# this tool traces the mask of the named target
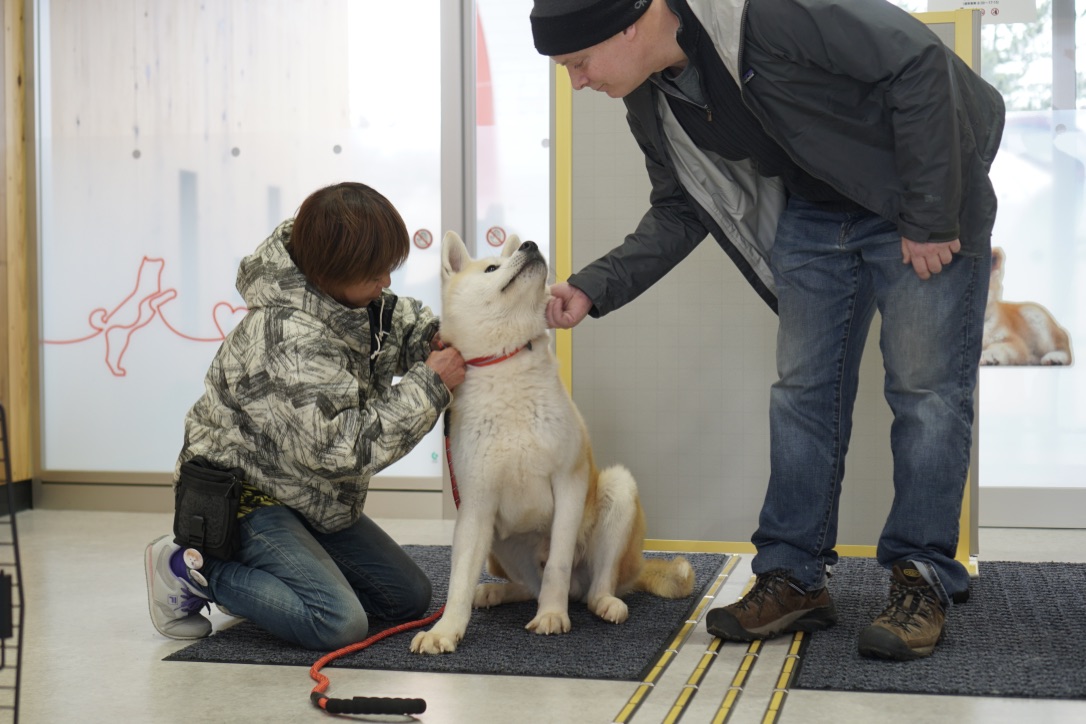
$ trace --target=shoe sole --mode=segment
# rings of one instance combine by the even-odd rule
[[[750,630],[742,628],[734,617],[725,617],[724,624],[734,624],[727,627],[707,623],[707,632],[724,640],[748,642],[769,639],[781,634],[799,632],[811,633],[827,629],[835,624],[837,620],[835,608],[829,607],[800,612],[796,618],[781,625],[781,621],[788,618],[783,617],[769,625]]]
[[[155,571],[155,562],[153,556],[153,550],[155,545],[164,538],[168,537],[168,535],[163,535],[151,542],[147,547],[145,553],[145,575],[147,584],[148,608],[150,618],[155,629],[162,635],[168,638],[176,640],[198,640],[206,637],[204,636],[181,636],[167,632],[160,628],[154,616],[154,606],[155,604],[153,590]]]
[[[909,647],[905,641],[880,626],[870,626],[861,632],[858,647],[859,654],[866,658],[901,661],[909,661],[929,656],[933,653],[935,645],[916,647]]]

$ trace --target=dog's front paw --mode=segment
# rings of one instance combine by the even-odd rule
[[[555,612],[543,613],[541,612],[527,624],[526,628],[531,631],[537,634],[544,635],[567,633],[571,630],[571,622],[566,612]]]
[[[1042,366],[1058,366],[1069,365],[1071,362],[1071,357],[1069,353],[1062,351],[1055,351],[1045,354],[1040,361]]]
[[[628,617],[628,608],[626,603],[617,597],[611,596],[602,596],[594,605],[592,609],[595,614],[602,619],[616,624],[625,622]]]
[[[410,649],[413,653],[432,654],[450,653],[455,651],[456,646],[462,635],[455,635],[443,634],[436,628],[416,634],[411,643]]]

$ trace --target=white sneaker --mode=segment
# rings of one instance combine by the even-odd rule
[[[193,587],[188,575],[204,583],[203,578],[197,571],[204,561],[198,551],[190,549],[185,550],[186,577],[179,576],[171,568],[170,562],[172,554],[180,548],[172,542],[172,536],[166,534],[149,544],[146,550],[145,568],[148,594],[149,610],[153,625],[161,634],[169,638],[187,640],[204,638],[211,633],[212,623],[199,612],[205,606],[210,608],[208,598]]]

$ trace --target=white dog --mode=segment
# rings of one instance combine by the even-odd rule
[[[583,421],[561,381],[545,323],[547,264],[535,244],[510,237],[500,256],[472,261],[460,237],[450,231],[442,241],[442,340],[458,349],[470,365],[465,381],[457,388],[450,410],[451,467],[461,500],[454,534],[449,592],[444,614],[432,629],[415,635],[410,650],[430,654],[454,651],[465,632],[473,608],[537,599],[538,611],[526,628],[540,635],[569,632],[568,600],[584,601],[597,616],[619,624],[628,618],[628,608],[621,596],[635,589],[674,599],[691,594],[694,572],[686,559],[643,559],[644,517],[633,476],[621,465],[597,471]],[[486,559],[490,574],[508,580],[504,583],[477,584]]]

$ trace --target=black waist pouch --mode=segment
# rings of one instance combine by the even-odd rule
[[[179,479],[175,494],[174,542],[180,546],[196,548],[206,555],[225,560],[233,559],[240,547],[238,528],[238,512],[245,474],[240,468],[224,469],[214,465],[202,457],[195,457],[181,465]]]

